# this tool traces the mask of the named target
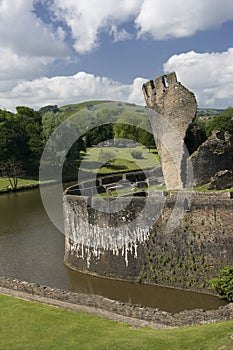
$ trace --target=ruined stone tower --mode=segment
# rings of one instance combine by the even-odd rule
[[[189,155],[184,142],[188,128],[192,123],[196,114],[197,104],[194,94],[177,81],[176,72],[158,77],[154,82],[151,80],[143,85],[143,91],[147,107],[152,111],[151,116],[151,122],[154,135],[160,157],[164,177],[167,189],[181,189],[186,187],[187,167],[186,165]]]

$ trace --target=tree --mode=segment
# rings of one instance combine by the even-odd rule
[[[15,116],[15,122],[18,126],[20,131],[21,136],[22,136],[25,148],[25,153],[21,152],[20,160],[23,160],[24,166],[28,173],[32,174],[36,174],[38,172],[39,162],[43,151],[44,145],[43,131],[42,124],[42,118],[40,114],[29,107],[19,106],[16,107],[17,113]]]
[[[3,177],[7,177],[9,181],[10,188],[14,191],[17,188],[18,184],[18,180],[21,175],[22,177],[24,173],[22,165],[22,162],[15,159],[16,158],[12,158],[5,161],[0,162],[0,169]]]
[[[220,130],[224,132],[226,132],[226,131],[233,135],[233,108],[231,107],[229,107],[223,112],[219,115],[215,117],[212,118],[210,122],[206,125],[206,128],[207,136],[210,136],[213,130]]]
[[[155,147],[155,143],[153,134],[150,132],[146,130],[140,128],[139,127],[137,131],[138,133],[138,142],[144,145],[144,146],[148,148],[148,149],[150,153],[150,149]]]
[[[84,135],[86,138],[86,146],[90,147],[90,146],[99,144],[100,143],[107,140],[113,139],[113,125],[111,124],[105,124],[98,126],[90,130]]]
[[[57,105],[48,105],[46,106],[45,106],[41,108],[40,108],[38,112],[42,115],[47,113],[49,112],[58,113],[60,111]]]
[[[0,160],[6,160],[13,157],[19,160],[21,160],[28,157],[28,149],[27,145],[25,141],[25,136],[21,129],[20,125],[16,119],[14,114],[4,111],[0,111]]]
[[[218,278],[214,278],[210,280],[210,286],[217,291],[219,295],[222,299],[226,299],[228,301],[233,301],[233,266],[226,266],[226,267],[221,270],[220,270]]]

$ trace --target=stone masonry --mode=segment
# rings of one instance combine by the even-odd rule
[[[146,102],[148,108],[152,110],[151,119],[152,126],[157,146],[161,161],[163,173],[167,189],[169,190],[176,189],[181,189],[185,187],[185,182],[186,162],[189,155],[186,149],[184,141],[188,127],[192,124],[196,114],[197,104],[194,94],[187,89],[180,83],[177,80],[175,72],[161,76],[156,79],[155,82],[150,81],[143,85],[143,91]]]

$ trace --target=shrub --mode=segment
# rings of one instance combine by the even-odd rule
[[[99,154],[98,161],[106,165],[106,166],[110,166],[113,162],[115,158],[116,157],[114,152],[109,151],[105,151],[101,149],[101,150]]]
[[[211,288],[215,289],[221,298],[231,302],[232,300],[233,302],[233,266],[226,266],[226,267],[219,271],[219,276],[210,280],[210,284]]]
[[[142,152],[135,150],[134,150],[130,152],[132,157],[135,159],[143,159],[143,157]]]

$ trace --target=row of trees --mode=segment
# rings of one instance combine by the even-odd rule
[[[52,133],[60,123],[75,113],[75,105],[60,108],[56,106],[46,106],[37,111],[30,108],[21,106],[16,108],[16,114],[5,110],[0,110],[0,175],[6,172],[6,162],[13,159],[17,162],[21,162],[22,168],[27,176],[38,176],[39,163],[45,144]],[[95,105],[91,109],[81,112],[77,104],[78,117],[75,123],[75,128],[81,137],[77,141],[70,150],[67,156],[67,162],[75,161],[79,159],[81,150],[109,139],[131,139],[144,145],[149,149],[155,146],[152,133],[147,131],[150,127],[149,121],[142,107],[139,114],[137,110],[128,110],[120,107],[108,106],[92,114]],[[228,108],[223,113],[208,120],[199,122],[206,133],[209,136],[213,130],[219,129],[233,134],[233,108]],[[94,128],[95,122],[94,118],[97,118],[100,126]]]
[[[46,106],[37,111],[30,108],[21,106],[16,108],[16,114],[5,110],[0,110],[0,175],[8,176],[12,164],[21,164],[22,171],[28,176],[37,176],[41,157],[44,147],[51,134],[64,120],[70,116],[70,109],[60,109],[56,106]],[[116,107],[107,107],[94,114],[101,126],[91,128],[92,123],[95,124],[92,116],[87,118],[86,113],[79,112],[78,117],[74,124],[78,134],[82,135],[75,143],[69,151],[67,157],[66,168],[68,163],[80,159],[80,151],[84,150],[88,147],[113,138],[122,138],[131,139],[141,143],[149,148],[154,146],[154,140],[152,134],[142,129],[146,118],[142,116],[138,117],[137,113],[133,114],[122,113],[123,109]],[[127,122],[141,124],[141,128],[137,126],[126,124]],[[88,128],[89,132],[85,132]]]

